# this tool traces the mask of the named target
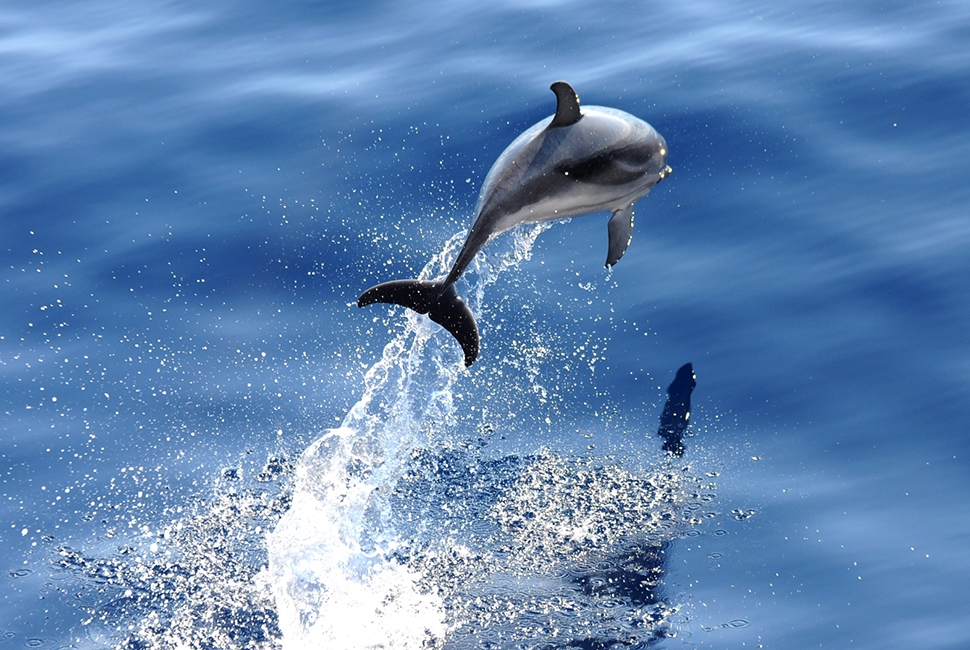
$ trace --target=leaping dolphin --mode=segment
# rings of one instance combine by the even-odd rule
[[[437,281],[400,280],[383,283],[366,290],[357,301],[360,308],[377,302],[401,305],[428,316],[448,330],[462,346],[465,366],[471,366],[479,355],[479,329],[469,308],[456,293],[455,283],[476,255],[494,237],[518,225],[608,211],[613,213],[608,225],[609,245],[606,266],[611,267],[622,257],[632,238],[633,204],[673,171],[666,164],[667,146],[663,137],[650,125],[625,111],[591,105],[580,110],[579,97],[568,83],[559,80],[550,86],[557,98],[556,114],[541,121],[517,137],[494,163],[485,180],[476,207],[476,219],[447,278]]]

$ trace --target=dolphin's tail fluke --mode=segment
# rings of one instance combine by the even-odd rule
[[[431,319],[445,328],[459,343],[463,351],[465,367],[471,366],[478,356],[480,339],[476,322],[469,308],[457,294],[454,283],[449,283],[443,287],[441,282],[433,282],[414,280],[397,280],[376,285],[363,293],[358,300],[358,308],[377,303],[387,303],[400,305],[422,314],[428,314]]]

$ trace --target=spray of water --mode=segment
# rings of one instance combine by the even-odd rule
[[[452,387],[464,371],[460,351],[448,334],[425,317],[405,310],[406,326],[385,348],[382,357],[366,374],[363,394],[338,428],[328,431],[307,448],[297,464],[292,504],[268,540],[269,567],[266,581],[272,586],[285,648],[317,647],[411,649],[441,643],[447,631],[445,608],[440,595],[426,586],[419,571],[402,563],[395,554],[401,543],[390,512],[391,494],[413,453],[430,445],[434,431],[448,423],[454,412]],[[479,315],[485,290],[502,272],[528,258],[533,243],[544,227],[517,230],[503,247],[496,246],[476,260],[470,287],[463,291],[474,314]],[[457,236],[421,271],[422,280],[445,274],[462,240]]]

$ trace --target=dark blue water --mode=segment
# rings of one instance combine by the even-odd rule
[[[970,644],[967,435],[970,416],[969,7],[962,3],[350,3],[8,2],[0,11],[0,164],[2,439],[0,645],[156,648],[446,647],[961,648]],[[474,299],[483,336],[481,360],[466,373],[452,339],[399,310],[352,305],[375,282],[414,276],[470,224],[478,189],[492,162],[520,132],[553,112],[556,79],[572,82],[584,102],[623,109],[651,123],[668,141],[673,174],[639,204],[632,246],[612,272],[605,271],[606,215],[503,235],[460,288]],[[686,361],[698,375],[685,455],[666,458],[657,431],[667,386]]]

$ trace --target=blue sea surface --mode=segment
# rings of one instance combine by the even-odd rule
[[[0,6],[0,409],[0,646],[50,648],[819,648],[970,648],[970,115],[970,4],[963,2],[372,2],[14,2]],[[458,287],[476,312],[483,339],[480,361],[465,371],[456,343],[427,319],[383,304],[357,309],[359,293],[380,281],[445,273],[471,223],[478,191],[492,163],[518,134],[555,111],[550,83],[569,80],[584,103],[614,107],[643,118],[666,137],[673,174],[637,204],[633,241],[621,262],[605,271],[607,213],[505,234],[491,243]],[[669,384],[688,361],[697,373],[685,455],[666,455],[657,432]]]

